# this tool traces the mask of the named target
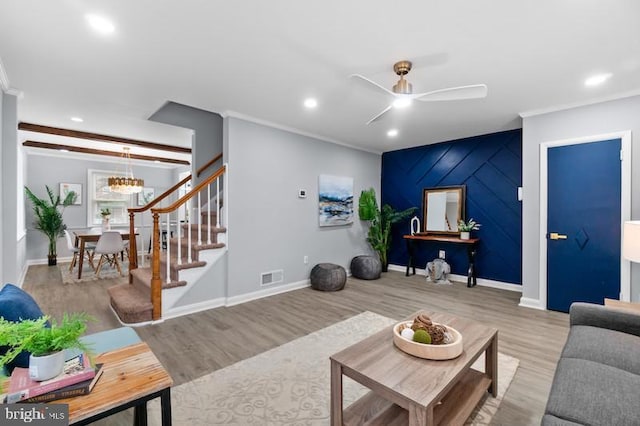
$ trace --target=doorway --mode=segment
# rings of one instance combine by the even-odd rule
[[[541,145],[541,206],[540,301],[547,309],[568,312],[570,304],[575,301],[581,301],[602,304],[605,297],[617,299],[628,300],[630,289],[630,264],[621,257],[621,237],[622,223],[630,217],[630,131],[615,134],[603,135],[571,140],[549,142]]]

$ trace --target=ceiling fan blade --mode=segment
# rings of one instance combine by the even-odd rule
[[[362,75],[358,74],[354,74],[350,75],[350,78],[357,78],[362,80],[374,86],[388,94],[393,95],[391,96],[396,96],[396,94],[370,79]]]
[[[389,105],[389,106],[372,118],[366,123],[368,125],[375,121],[379,119],[387,112],[392,108],[392,105]]]
[[[473,85],[464,86],[442,89],[424,93],[411,95],[411,98],[426,102],[437,101],[445,101],[482,98],[486,97],[488,90],[487,86],[484,84],[479,84]]]

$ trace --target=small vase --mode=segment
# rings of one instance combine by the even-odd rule
[[[102,225],[102,230],[103,232],[108,231],[110,231],[110,217],[108,216],[103,216]]]
[[[59,351],[48,355],[38,356],[30,355],[29,362],[29,376],[32,380],[39,381],[47,380],[57,376],[62,372],[64,365],[64,351]]]
[[[57,255],[48,255],[48,266],[53,266],[57,265]]]
[[[465,240],[469,240],[470,238],[470,232],[462,231],[460,233],[460,239]]]

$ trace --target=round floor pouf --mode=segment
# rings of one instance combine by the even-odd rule
[[[369,255],[361,255],[353,258],[350,267],[351,273],[353,277],[366,280],[371,280],[380,278],[382,267],[381,263],[377,257]]]
[[[343,267],[335,264],[327,263],[321,263],[314,266],[310,275],[310,281],[312,289],[323,291],[336,291],[341,290],[344,288],[346,281],[346,272]]]

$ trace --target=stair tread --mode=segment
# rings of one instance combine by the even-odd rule
[[[120,284],[108,288],[107,291],[111,298],[113,300],[117,302],[118,310],[126,312],[126,313],[139,312],[150,309],[153,307],[148,295],[144,295],[135,287],[129,284]]]
[[[136,279],[147,288],[151,287],[152,272],[150,267],[146,267],[144,268],[138,268],[131,271],[131,274],[134,275],[134,279]],[[176,281],[171,281],[167,282],[162,280],[162,289],[168,289],[187,285],[187,282],[183,280]],[[205,264],[207,262],[202,262]]]

